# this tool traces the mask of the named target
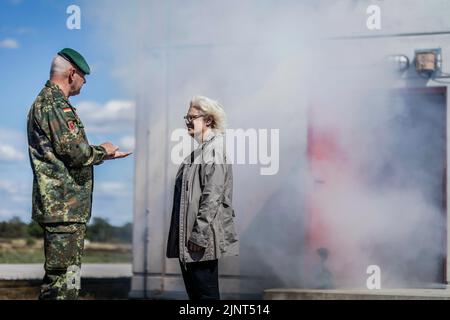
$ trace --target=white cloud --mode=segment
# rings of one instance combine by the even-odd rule
[[[12,5],[18,5],[22,3],[24,1],[22,0],[9,0],[9,3]]]
[[[123,182],[114,181],[110,181],[108,182],[100,182],[96,183],[95,188],[95,194],[99,196],[106,197],[118,197],[123,196],[128,193],[129,190],[128,190],[126,186]]]
[[[0,32],[6,34],[12,34],[21,36],[26,35],[35,34],[38,30],[34,28],[26,26],[14,27],[10,27],[2,26],[4,27],[0,27]]]
[[[5,180],[0,180],[0,191],[2,191],[12,195],[15,194],[17,194],[19,191],[19,186],[11,181]]]
[[[23,132],[5,128],[0,127],[0,140],[4,141],[7,140],[12,140],[16,141],[21,140],[26,141],[26,137]]]
[[[134,130],[135,108],[135,102],[127,100],[111,100],[103,105],[89,101],[80,102],[77,107],[77,110],[81,119],[86,127],[88,132],[99,133],[108,133],[129,132]]]
[[[123,137],[119,140],[118,146],[119,146],[121,150],[126,150],[130,151],[134,150],[135,144],[135,137],[132,135],[128,135]]]
[[[15,28],[14,32],[19,35],[23,35],[32,34],[36,32],[36,29],[29,27],[20,27],[16,29]]]
[[[22,161],[25,159],[26,139],[25,135],[23,133],[8,129],[0,128],[0,162],[11,162]]]
[[[28,212],[28,207],[31,203],[31,181],[27,182],[21,182],[9,179],[2,179],[0,182],[0,200],[3,205],[3,209],[7,209],[4,207],[10,205],[15,211],[22,209],[26,212]],[[16,213],[12,213],[8,216],[19,215]],[[0,216],[1,219],[1,213]]]
[[[29,222],[31,217],[29,212],[30,211],[25,209],[23,210],[20,209],[0,208],[0,221],[6,221],[11,219],[17,217],[22,221],[25,222]]]
[[[1,220],[5,220],[13,217],[14,216],[19,216],[21,215],[17,212],[12,210],[6,209],[1,209],[0,207],[0,218]]]
[[[0,162],[10,162],[21,161],[25,159],[24,153],[19,150],[15,147],[9,144],[0,143]]]
[[[0,194],[4,193],[8,195],[8,199],[16,203],[24,203],[30,200],[31,185],[29,184],[32,182],[27,182],[17,181],[9,179],[0,179]]]
[[[19,48],[19,44],[17,40],[11,38],[7,38],[3,40],[0,40],[0,48],[11,49],[15,49]]]

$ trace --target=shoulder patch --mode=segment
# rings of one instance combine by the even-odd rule
[[[68,121],[67,123],[68,127],[71,132],[75,132],[76,130],[76,123],[75,125],[74,121]]]

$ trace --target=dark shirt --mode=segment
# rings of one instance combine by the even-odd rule
[[[167,248],[174,248],[173,252],[179,253],[179,231],[180,207],[182,191],[183,174],[183,170],[180,170],[176,178],[175,183],[174,191],[173,206],[171,220],[171,225],[174,228],[170,230],[177,230],[169,234],[168,240],[168,244]],[[174,256],[172,256],[167,249],[167,255],[169,258]]]

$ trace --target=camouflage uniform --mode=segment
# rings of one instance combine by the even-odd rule
[[[45,274],[39,298],[43,300],[54,299],[77,299],[80,286],[80,281],[81,259],[83,253],[84,243],[84,238],[86,230],[86,224],[80,224],[72,223],[70,224],[48,224],[42,225],[44,229],[44,247],[46,260],[45,261]]]
[[[102,163],[107,153],[103,147],[89,145],[83,126],[73,107],[58,86],[48,81],[34,102],[29,112],[27,129],[28,133],[29,154],[34,176],[33,183],[33,201],[32,218],[42,226],[45,232],[44,241],[46,262],[45,267],[46,274],[39,298],[61,299],[78,297],[79,269],[80,265],[86,226],[91,214],[93,183],[93,166]]]

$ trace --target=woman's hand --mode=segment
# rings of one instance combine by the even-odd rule
[[[205,248],[202,247],[190,241],[188,241],[188,250],[194,252],[199,252],[205,249]]]

